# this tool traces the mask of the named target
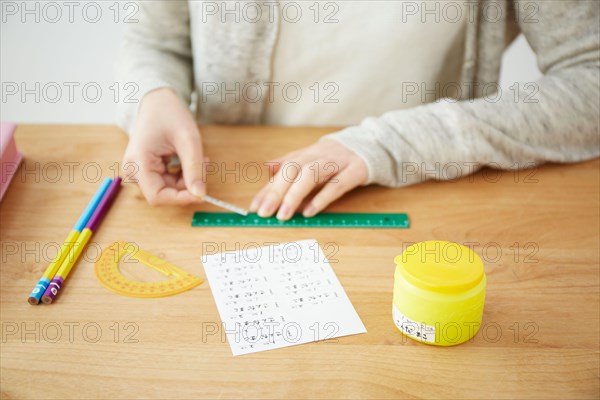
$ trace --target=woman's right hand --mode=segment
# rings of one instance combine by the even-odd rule
[[[185,205],[201,202],[206,192],[203,169],[204,158],[200,132],[190,111],[172,89],[162,88],[150,92],[143,97],[131,136],[123,159],[123,172],[131,179],[137,181],[143,194],[150,205]],[[174,175],[166,171],[170,156],[178,155],[181,162],[183,175]]]

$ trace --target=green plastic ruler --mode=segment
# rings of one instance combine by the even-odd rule
[[[233,213],[211,212],[196,212],[193,217],[192,226],[246,227],[271,227],[292,228],[296,227],[303,228],[371,228],[396,229],[409,228],[409,224],[408,215],[403,213],[322,213],[310,218],[306,218],[299,214],[295,214],[290,220],[283,222],[279,221],[276,217],[262,218],[253,212],[246,216]]]

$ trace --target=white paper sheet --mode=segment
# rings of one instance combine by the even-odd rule
[[[264,247],[248,247],[244,250],[203,256],[204,268],[230,345],[234,356],[366,332],[365,328],[316,240],[307,240]]]

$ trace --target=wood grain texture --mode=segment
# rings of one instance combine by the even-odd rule
[[[22,126],[18,128],[15,139],[26,158],[0,207],[2,265],[0,269],[2,338],[0,371],[2,398],[330,398],[599,398],[599,301],[600,177],[598,160],[575,165],[549,165],[530,171],[496,173],[492,170],[453,182],[432,182],[401,189],[370,187],[358,189],[330,207],[327,211],[408,212],[412,221],[410,230],[347,230],[190,228],[192,213],[197,210],[216,210],[210,205],[182,208],[152,208],[145,202],[135,184],[126,184],[85,254],[71,274],[55,305],[31,307],[25,299],[99,184],[93,180],[115,175],[127,142],[126,136],[112,126]],[[93,262],[100,249],[119,239],[131,242],[202,278],[206,278],[200,261],[203,251],[230,250],[252,243],[283,242],[316,238],[326,249],[334,269],[369,333],[233,358],[226,340],[220,334],[207,336],[202,333],[221,323],[207,282],[178,296],[156,299],[133,299],[114,294],[101,287],[94,276]],[[484,260],[488,284],[483,326],[473,342],[450,348],[427,346],[402,337],[391,320],[393,257],[410,243],[431,239],[448,240],[471,245]],[[309,144],[332,129],[259,127],[203,127],[206,152],[213,162],[240,173],[210,177],[209,194],[245,207],[266,179],[266,168],[256,183],[249,167]]]

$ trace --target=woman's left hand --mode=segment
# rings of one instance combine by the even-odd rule
[[[288,154],[267,164],[271,167],[270,172],[273,176],[268,183],[254,198],[250,206],[250,212],[257,212],[260,217],[271,217],[277,210],[277,219],[282,220],[289,220],[304,201],[315,189],[320,188],[310,201],[306,202],[302,212],[305,217],[310,217],[314,216],[339,197],[358,186],[366,184],[368,179],[368,170],[366,164],[358,155],[335,140],[322,140],[310,146]]]

